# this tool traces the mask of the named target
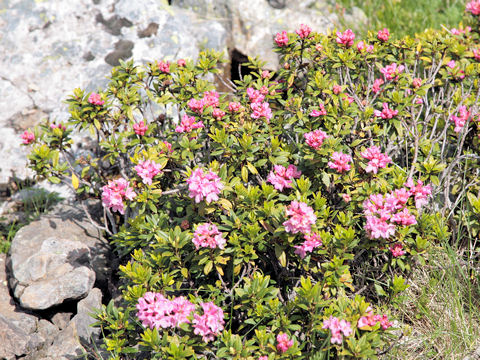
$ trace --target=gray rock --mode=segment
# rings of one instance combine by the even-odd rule
[[[26,313],[17,307],[10,295],[7,282],[7,278],[5,266],[6,262],[6,254],[0,254],[0,315],[2,315],[6,321],[9,321],[13,325],[17,327],[27,335],[31,334],[37,329],[37,318],[30,314]]]
[[[66,358],[67,359],[82,359],[86,352],[80,343],[78,335],[77,329],[74,322],[70,322],[67,328],[58,333],[53,343],[46,352],[46,358],[58,360]]]
[[[52,344],[54,339],[60,330],[53,324],[49,321],[44,319],[41,319],[38,324],[38,327],[37,332],[39,336],[43,341],[44,345],[44,347],[48,347]]]
[[[41,341],[39,337],[36,334],[30,335],[17,326],[0,314],[0,359],[16,359],[16,357],[20,357],[33,351],[40,345]]]
[[[62,330],[67,327],[73,315],[73,313],[69,312],[59,312],[54,315],[51,319],[52,323],[60,330]]]
[[[31,223],[19,230],[12,242],[10,262],[12,277],[10,281],[14,294],[24,308],[33,309],[46,309],[71,299],[79,299],[87,296],[95,282],[95,270],[99,275],[99,280],[105,282],[108,275],[108,245],[99,232],[91,223],[84,218],[82,211],[72,206],[62,204],[56,207],[51,214]]]
[[[85,342],[92,342],[98,339],[101,332],[101,328],[94,328],[89,325],[93,324],[96,320],[90,315],[95,311],[93,310],[101,308],[102,302],[102,294],[99,288],[92,289],[87,297],[78,302],[77,307],[77,314],[72,320],[72,322],[75,322],[78,334],[81,340]]]

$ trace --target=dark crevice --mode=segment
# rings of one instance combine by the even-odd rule
[[[240,52],[236,49],[231,51],[231,59],[230,78],[233,83],[236,80],[240,80],[246,75],[251,74],[252,70],[243,64],[248,61],[248,56]]]

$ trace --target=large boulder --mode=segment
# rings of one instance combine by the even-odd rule
[[[10,253],[11,278],[10,283],[14,294],[23,308],[35,310],[44,310],[60,304],[67,300],[81,299],[87,296],[95,283],[96,273],[101,278],[108,274],[108,245],[97,228],[82,216],[82,212],[78,210],[73,206],[61,205],[56,208],[54,212],[35,221],[19,230],[12,242]]]
[[[21,146],[20,134],[45,118],[58,122],[68,119],[67,105],[63,102],[75,87],[81,87],[93,92],[105,86],[111,67],[131,57],[138,61],[149,61],[166,58],[189,57],[195,58],[202,46],[222,50],[226,48],[227,31],[217,20],[198,18],[195,13],[188,10],[169,6],[166,1],[148,0],[103,0],[99,1],[85,0],[72,1],[54,0],[45,1],[31,0],[5,0],[0,3],[0,51],[3,55],[0,59],[0,148],[5,157],[0,164],[0,184],[5,183],[12,177],[22,179],[31,175],[25,165],[27,150]]]

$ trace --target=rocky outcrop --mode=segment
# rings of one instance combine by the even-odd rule
[[[108,248],[99,231],[87,220],[82,217],[82,213],[71,206],[61,205],[50,215],[33,222],[19,230],[12,242],[11,249],[10,263],[12,276],[10,282],[14,294],[23,308],[35,310],[44,310],[60,304],[67,300],[80,299],[87,296],[94,285],[97,273],[99,279],[105,281],[105,276],[108,272],[107,267]]]

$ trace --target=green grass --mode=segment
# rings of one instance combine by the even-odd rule
[[[427,28],[433,28],[440,29],[442,25],[448,28],[457,27],[464,13],[466,0],[336,0],[346,11],[353,6],[361,8],[365,13],[368,19],[366,29],[363,25],[359,26],[355,24],[345,24],[345,26],[351,26],[360,36],[365,36],[368,29],[375,31],[387,27],[394,38],[399,38],[405,35],[415,36],[415,33],[421,32]]]
[[[463,359],[480,347],[480,288],[478,270],[473,261],[464,261],[465,253],[459,248],[450,246],[447,241],[443,241],[430,254],[430,258],[426,266],[415,270],[410,281],[410,286],[397,309],[393,315],[410,330],[392,349],[383,359],[433,359]]]

